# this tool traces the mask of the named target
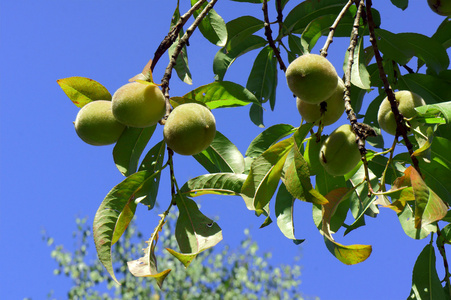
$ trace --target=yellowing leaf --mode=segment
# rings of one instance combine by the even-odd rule
[[[57,82],[69,98],[76,106],[80,108],[92,101],[97,100],[111,100],[111,95],[107,89],[102,85],[96,81],[88,78],[82,77],[70,77],[66,78],[57,80]]]
[[[371,245],[362,245],[358,244],[347,246],[336,242],[326,237],[325,238],[326,246],[331,253],[338,259],[343,263],[347,265],[351,265],[359,263],[364,261],[371,255],[372,249]]]

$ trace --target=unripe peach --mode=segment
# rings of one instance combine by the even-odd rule
[[[331,134],[324,142],[320,150],[320,161],[322,165],[329,174],[336,176],[340,176],[348,173],[359,163],[361,156],[356,141],[356,137],[349,124],[346,124],[339,127],[334,131]]]
[[[128,126],[142,128],[154,125],[165,116],[166,108],[165,98],[159,87],[152,83],[140,82],[133,82],[124,85],[115,92],[112,98],[112,110],[116,119],[123,124]]]
[[[166,121],[163,131],[164,138],[169,148],[175,152],[182,155],[194,155],[199,153],[209,147],[215,136],[216,132],[216,125],[214,116],[207,107],[196,103],[186,103],[175,107]]]
[[[297,98],[297,107],[300,114],[305,121],[311,123],[315,123],[318,127],[321,116],[321,109],[322,105],[325,109],[323,113],[322,125],[326,126],[337,122],[343,113],[345,108],[343,98],[345,87],[343,81],[339,78],[338,84],[336,89],[334,93],[327,99],[319,104],[313,104],[303,101],[299,98]]]
[[[432,10],[433,11],[438,14],[442,16],[450,16],[451,14],[451,0],[427,0],[428,4]]]
[[[111,106],[111,101],[103,100],[97,100],[88,103],[82,107],[78,113],[74,124],[77,135],[85,142],[92,145],[108,145],[116,142],[126,127],[117,121],[112,114]]]
[[[338,75],[333,65],[324,57],[316,54],[305,54],[300,56],[290,63],[286,71],[286,77],[288,86],[295,96],[306,102],[314,104],[318,104],[331,96],[336,89],[338,82]]]
[[[406,118],[411,118],[418,114],[415,109],[415,107],[421,106],[426,104],[424,100],[418,95],[412,92],[403,90],[401,91],[395,92],[395,98],[398,105],[398,109],[401,114]],[[387,96],[382,102],[379,108],[378,115],[378,121],[380,128],[391,135],[395,135],[397,126],[396,122],[395,117],[391,109],[391,106]]]

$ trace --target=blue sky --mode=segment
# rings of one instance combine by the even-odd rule
[[[72,123],[78,110],[56,84],[57,79],[73,76],[83,76],[97,80],[112,92],[141,70],[166,34],[176,1],[86,1],[82,0],[40,1],[0,1],[0,244],[0,299],[44,298],[52,288],[57,299],[66,299],[65,292],[71,284],[67,279],[53,276],[55,264],[50,257],[50,250],[41,239],[41,231],[45,230],[59,242],[71,247],[76,217],[88,216],[91,222],[100,203],[109,190],[123,179],[114,164],[111,153],[114,146],[95,147],[85,144],[76,136]],[[339,243],[348,244],[373,244],[373,253],[367,261],[355,266],[345,266],[330,254],[312,220],[310,204],[298,202],[295,208],[296,237],[307,239],[302,245],[296,246],[282,235],[275,224],[264,229],[257,229],[263,221],[247,210],[241,197],[204,197],[197,198],[203,212],[212,218],[218,217],[225,243],[235,245],[243,238],[245,228],[251,228],[251,234],[259,243],[261,250],[273,252],[272,263],[294,263],[293,257],[300,255],[298,263],[302,265],[301,290],[307,295],[318,296],[322,299],[405,299],[410,291],[411,273],[416,258],[427,241],[415,241],[405,235],[394,212],[384,208],[376,219],[367,219],[367,225],[342,238],[341,230],[335,237]],[[431,36],[444,18],[431,12],[425,1],[410,1],[408,10],[402,11],[390,4],[389,0],[380,0],[373,6],[382,13],[382,27],[396,33],[413,31]],[[213,81],[212,60],[218,48],[206,41],[196,32],[192,38],[188,52],[194,86],[188,86],[173,76],[171,83],[171,96],[182,95],[191,89]],[[218,130],[227,136],[244,153],[249,143],[261,130],[249,121],[247,108],[231,108],[214,111]],[[265,113],[266,127],[279,123],[299,124],[300,118],[281,72],[279,79],[276,109]],[[218,2],[216,9],[228,22],[248,8],[247,14],[261,17],[261,7],[223,0]],[[190,157],[175,156],[175,172],[179,183],[206,172]],[[224,79],[245,85],[256,51],[234,63]],[[329,58],[342,76],[342,63],[348,40],[334,40],[329,50]],[[156,214],[138,206],[137,218],[141,231],[150,230],[157,223]],[[164,173],[158,199],[164,208],[170,200],[169,175]],[[155,80],[159,81],[167,64],[167,56],[163,56],[154,73]],[[150,143],[161,141],[162,133],[159,127]],[[313,52],[317,53],[324,42],[322,38]]]

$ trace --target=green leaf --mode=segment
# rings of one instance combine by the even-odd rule
[[[244,172],[245,165],[244,164],[244,159],[242,154],[234,144],[218,131],[217,131],[214,139],[208,148],[200,153],[193,156],[208,172],[213,173],[231,172],[240,174]]]
[[[436,232],[437,228],[436,225],[430,224],[420,228],[415,228],[415,218],[413,210],[410,205],[405,205],[401,213],[398,213],[398,218],[403,229],[406,235],[414,239],[419,239],[417,240],[423,239],[428,236],[430,232]]]
[[[216,173],[214,174],[207,174],[196,177],[187,181],[182,187],[180,191],[183,195],[191,197],[195,197],[207,194],[230,195],[240,195],[242,186],[248,176],[243,174],[227,173]]]
[[[294,142],[293,138],[288,138],[290,139],[283,140],[272,146],[252,162],[250,171],[248,176],[242,187],[241,195],[245,201],[246,205],[249,210],[255,210],[258,215],[267,211],[266,207],[275,192],[277,188],[285,161],[290,150]]]
[[[408,74],[404,75],[399,78],[398,88],[404,90],[409,90],[418,94],[422,96],[426,102],[430,104],[442,102],[450,101],[451,97],[451,83],[444,80],[439,77],[433,75],[421,74],[416,73],[414,74]]]
[[[444,48],[447,49],[451,46],[451,21],[447,18],[444,19],[444,20],[437,29],[433,36],[431,37],[443,45]]]
[[[203,36],[212,43],[216,45],[222,47],[226,45],[227,39],[227,30],[226,25],[224,21],[220,15],[212,8],[202,20],[198,26],[199,29]],[[201,11],[208,5],[206,1],[199,9],[194,12],[194,17],[197,18]],[[191,5],[193,5],[199,1],[197,0],[191,0]]]
[[[403,10],[405,10],[408,6],[408,1],[410,0],[391,0],[392,4],[393,4],[397,7]]]
[[[168,248],[166,248],[167,251],[176,258],[187,268],[193,260],[197,257],[197,253],[195,254],[186,254],[180,253],[172,249]]]
[[[447,102],[439,103],[437,104],[425,105],[415,108],[420,114],[420,115],[425,116],[431,115],[435,116],[439,115],[443,117],[448,125],[450,125],[451,123],[451,101]]]
[[[191,73],[189,69],[188,62],[187,48],[185,44],[180,53],[177,57],[175,66],[174,67],[179,78],[184,82],[191,85],[192,83],[192,77]],[[180,40],[184,33],[182,28],[177,38],[171,45],[168,50],[169,59],[171,58]],[[171,20],[171,24],[170,28],[172,29],[180,19],[180,14],[179,5],[178,3]]]
[[[291,125],[287,124],[277,124],[268,128],[262,132],[256,137],[253,140],[250,144],[245,154],[246,157],[255,158],[259,156],[264,152],[271,146],[283,138],[295,132],[297,129]]]
[[[251,16],[242,16],[230,21],[226,24],[227,28],[228,40],[225,49],[229,52],[238,47],[239,48],[241,43],[242,43],[256,32],[265,27],[263,21]]]
[[[144,128],[139,128],[127,127],[122,134],[116,144],[113,150],[113,158],[117,168],[124,176],[128,176],[135,172],[137,168],[140,157],[143,151],[154,132],[156,128],[156,125],[150,127]]]
[[[424,248],[418,257],[415,263],[412,276],[412,289],[410,294],[409,299],[422,299],[439,300],[446,299],[444,291],[436,270],[436,258],[434,249],[432,245],[428,243]]]
[[[277,85],[277,76],[278,72],[277,67],[277,61],[274,55],[274,53],[271,47],[267,46],[260,51],[255,60],[250,74],[247,82],[246,87],[252,94],[254,94],[260,103],[264,103],[270,100],[272,110],[274,108],[275,98],[275,92]]]
[[[96,81],[88,78],[75,76],[57,80],[57,82],[62,89],[69,98],[77,107],[81,108],[88,103],[95,100],[111,100],[112,96],[105,87]]]
[[[229,81],[218,81],[196,88],[182,97],[175,97],[171,98],[171,104],[175,107],[181,104],[188,103],[197,103],[204,104],[211,109],[229,107],[245,106],[251,103],[259,104],[258,100],[251,92],[240,85]]]
[[[364,59],[364,55],[363,36],[360,36],[357,44],[354,50],[354,54],[353,63],[351,70],[351,83],[356,86],[364,90],[369,90],[371,87],[370,76],[366,68],[366,63]],[[348,65],[349,50],[347,51],[345,56],[345,60],[343,66],[343,70],[346,72]]]
[[[288,191],[283,183],[282,183],[279,188],[275,201],[275,214],[277,218],[277,224],[282,233],[288,238],[292,240],[297,245],[303,242],[305,240],[296,239],[294,233],[293,215],[294,211],[294,203],[295,199]]]
[[[406,47],[407,43],[408,43],[403,36],[398,35],[382,29],[375,29],[376,36],[378,37],[378,46],[380,51],[387,57],[395,61],[401,65],[407,64],[414,54],[414,50],[409,47]]]
[[[289,58],[290,62],[294,60],[296,57],[310,52],[309,47],[308,41],[293,34],[289,34],[288,37],[288,43],[291,53],[288,54],[292,54]]]
[[[222,231],[218,224],[201,213],[196,203],[192,200],[179,194],[176,199],[177,206],[179,210],[179,215],[176,224],[175,234],[179,246],[182,253],[187,254],[197,254],[205,250],[214,246],[222,240]]]
[[[312,136],[307,142],[305,148],[304,154],[304,158],[308,164],[309,168],[309,171],[311,175],[316,175],[325,171],[321,164],[319,158],[321,146],[325,139],[324,135],[319,142],[317,141],[315,136]]]
[[[396,34],[396,38],[400,38],[408,44],[404,46],[411,49],[414,51],[414,55],[425,62],[427,67],[432,70],[437,74],[444,70],[446,70],[449,65],[450,61],[446,50],[441,43],[434,39],[417,33],[400,33]]]
[[[144,256],[136,260],[127,262],[128,269],[134,276],[139,277],[150,277],[155,279],[159,287],[162,288],[163,283],[165,279],[171,270],[171,268],[161,272],[158,272],[157,267],[157,262],[155,254],[155,250],[157,242],[159,237],[159,233],[165,223],[165,215],[161,215],[161,219],[158,225],[154,230],[148,242],[146,240],[147,246],[144,250]]]
[[[135,195],[147,180],[151,180],[157,174],[149,171],[141,171],[131,175],[113,188],[107,195],[98,209],[94,218],[93,227],[93,232],[94,240],[100,262],[102,263],[115,282],[119,283],[114,274],[114,270],[112,265],[111,246],[118,240],[125,230],[133,217],[136,208]]]
[[[357,244],[346,246],[329,239],[325,236],[325,242],[328,249],[335,257],[343,263],[347,265],[353,265],[364,261],[371,255],[372,249],[371,245],[363,245]]]
[[[254,103],[253,103],[250,108],[249,112],[250,120],[256,125],[261,128],[264,128],[263,116],[263,112],[264,110],[260,103],[259,105],[257,105]]]
[[[135,203],[140,203],[147,206],[149,210],[154,207],[159,189],[159,185],[161,174],[160,172],[162,169],[166,148],[165,140],[162,140],[150,149],[143,160],[139,169],[139,171],[146,170],[156,174],[152,177],[152,180],[146,180],[142,187],[135,195],[136,199]]]
[[[331,14],[338,15],[347,2],[346,0],[332,0],[326,1],[308,0],[302,2],[291,10],[286,17],[284,21],[284,28],[283,35],[287,35],[289,33],[302,33],[311,21],[325,15],[329,15]]]
[[[263,3],[263,0],[230,0],[236,2],[240,2],[255,3]]]
[[[264,38],[255,35],[251,35],[246,38],[238,43],[234,43],[232,49],[228,50],[225,47],[219,50],[216,54],[213,61],[213,71],[215,75],[215,80],[222,81],[224,77],[226,72],[232,63],[240,56],[252,50],[260,48],[264,46],[268,43]]]

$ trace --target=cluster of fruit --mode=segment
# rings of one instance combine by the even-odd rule
[[[316,125],[330,125],[338,121],[345,109],[344,99],[345,86],[341,78],[339,78],[334,67],[325,57],[314,54],[305,54],[294,60],[288,67],[286,73],[287,85],[297,98],[297,107],[303,119]],[[349,124],[345,124],[334,130],[321,146],[319,159],[322,165],[329,174],[336,176],[341,176],[351,171],[362,158],[356,142],[356,136]],[[409,91],[397,91],[395,96],[399,111],[404,118],[413,118],[416,114],[415,107],[425,104],[424,100],[418,95]],[[378,113],[378,121],[381,129],[392,135],[396,134],[397,124],[389,101],[387,97],[381,103]]]
[[[158,86],[149,82],[140,81],[126,84],[118,89],[114,94],[111,101],[105,100],[99,100],[93,101],[83,106],[77,115],[75,123],[75,131],[81,139],[90,145],[107,145],[115,143],[119,138],[126,127],[143,128],[153,126],[165,116],[166,110],[166,104],[164,95]],[[163,131],[164,138],[169,148],[182,155],[194,155],[204,150],[211,144],[216,132],[215,118],[209,109],[201,104],[193,103],[186,103],[176,107],[167,118]]]

